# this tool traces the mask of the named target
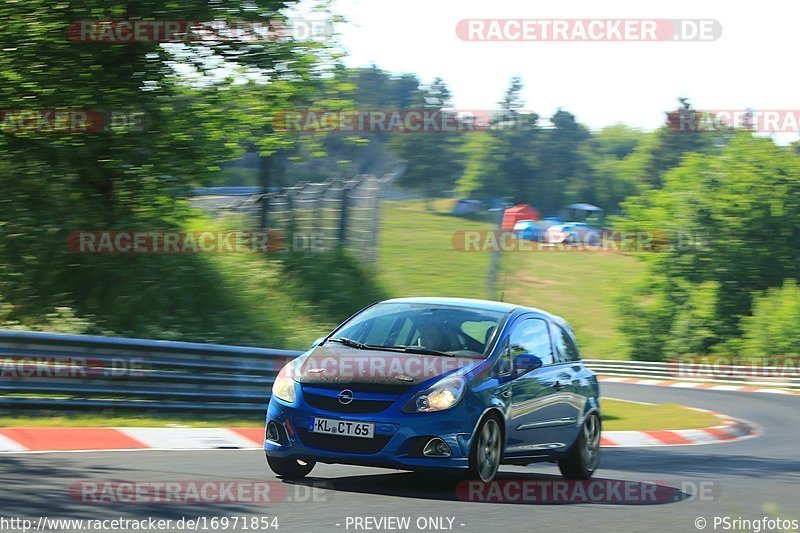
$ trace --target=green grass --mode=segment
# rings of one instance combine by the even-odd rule
[[[368,265],[347,251],[332,249],[323,252],[287,251],[277,245],[273,253],[201,253],[192,258],[205,270],[213,273],[215,285],[209,288],[223,301],[218,302],[230,316],[229,325],[215,323],[214,333],[222,337],[223,343],[253,345],[275,348],[306,350],[315,339],[328,333],[336,326],[360,308],[389,296],[383,289],[372,265]],[[237,215],[214,220],[198,210],[183,229],[188,232],[219,231],[238,231],[251,225],[253,221]],[[201,317],[205,307],[210,307],[201,299],[196,313]],[[290,245],[289,236],[285,236],[284,248]],[[247,337],[238,336],[243,329]]]
[[[534,306],[559,315],[566,319],[575,330],[585,358],[624,359],[624,341],[618,329],[619,321],[614,302],[624,296],[627,284],[643,274],[643,263],[635,256],[613,253],[520,251],[504,253],[497,287],[505,285],[504,300],[523,305]],[[425,295],[482,298],[487,298],[487,278],[490,256],[487,252],[465,252],[454,249],[453,236],[457,231],[491,229],[491,224],[447,215],[452,208],[453,200],[440,200],[434,203],[434,212],[429,212],[422,201],[384,202],[379,255],[379,279],[383,288],[393,296]]]
[[[380,282],[394,296],[442,296],[484,298],[486,294],[486,274],[489,261],[488,254],[467,253],[455,250],[452,243],[452,235],[458,230],[479,230],[489,228],[489,224],[427,211],[422,201],[392,202],[383,203],[378,270]],[[436,209],[445,209],[443,202],[436,202]]]
[[[604,399],[600,402],[603,415],[603,431],[628,430],[670,430],[702,428],[719,425],[720,418],[710,413],[694,410],[683,406],[670,404],[662,404],[652,405],[620,400]]]
[[[73,412],[60,413],[41,411],[31,411],[24,414],[0,416],[0,427],[177,427],[181,426],[192,427],[259,427],[263,422],[260,416],[248,417],[243,415],[233,416],[218,415],[206,417],[195,415],[183,415],[133,414],[123,411],[105,410],[99,413]]]
[[[510,302],[537,307],[564,317],[574,327],[584,358],[624,359],[624,341],[618,328],[619,320],[614,301],[624,296],[628,283],[643,274],[643,264],[637,257],[615,253],[521,252],[505,253],[497,282],[498,289],[504,286],[504,299]],[[491,229],[492,225],[485,221],[450,216],[453,200],[436,200],[430,212],[424,201],[388,201],[383,203],[375,284],[370,293],[388,297],[415,296],[487,297],[487,277],[490,255],[484,252],[466,252],[455,249],[452,236],[458,231]],[[241,310],[241,319],[263,333],[261,344],[275,347],[304,349],[316,338],[328,332],[338,321],[367,301],[338,306],[343,316],[330,317],[330,304],[322,306],[314,295],[331,283],[332,278],[317,270],[306,271],[293,288],[280,272],[278,262],[247,254],[215,254],[199,256],[217,275],[231,296],[231,305]],[[206,229],[219,223],[200,218],[191,229]],[[363,284],[353,283],[353,287],[343,286],[344,292],[367,291]],[[346,300],[342,290],[338,291],[340,301]]]
[[[223,283],[230,287],[229,293],[234,306],[241,310],[241,320],[245,320],[250,326],[263,334],[261,345],[274,348],[305,349],[318,337],[325,334],[336,324],[332,321],[320,320],[314,313],[313,304],[299,298],[286,286],[286,279],[281,276],[279,266],[265,261],[261,257],[242,254],[216,254],[203,257],[218,273]]]
[[[487,298],[488,253],[457,251],[452,240],[457,231],[491,229],[491,224],[478,218],[466,219],[449,215],[453,200],[437,200],[430,212],[423,201],[387,202],[383,203],[378,263],[373,270],[345,255],[275,257],[255,254],[205,254],[159,258],[158,276],[142,277],[147,283],[140,286],[120,284],[110,307],[112,333],[150,338],[187,340],[305,350],[315,338],[327,333],[342,319],[370,301],[381,298],[418,295]],[[505,301],[537,307],[561,315],[573,325],[585,358],[624,358],[623,343],[615,302],[625,297],[627,281],[643,275],[643,265],[636,257],[609,253],[512,252],[504,255],[497,286],[505,285]],[[262,421],[231,418],[163,417],[156,414],[131,415],[129,411],[103,412],[90,414],[54,412],[41,415],[0,415],[0,426],[200,426],[258,426]],[[644,407],[636,404],[619,405],[606,400],[607,429],[673,429],[709,425],[711,416],[673,406]],[[241,220],[212,220],[200,212],[184,230],[191,231],[243,228]],[[118,308],[136,295],[139,306]]]
[[[487,274],[491,255],[486,252],[464,252],[454,248],[453,235],[462,230],[490,230],[493,225],[480,217],[461,218],[450,215],[454,200],[433,201],[431,211],[425,201],[388,201],[383,203],[377,265],[365,265],[351,254],[258,254],[236,253],[91,257],[98,276],[110,277],[107,288],[91,287],[76,312],[94,322],[82,330],[97,334],[295,349],[306,349],[314,339],[325,334],[350,314],[369,303],[382,298],[419,295],[485,298],[498,298],[500,294],[487,295]],[[504,254],[496,286],[505,286],[505,301],[542,308],[562,316],[573,325],[585,358],[623,358],[624,346],[614,301],[625,294],[626,280],[639,277],[644,267],[636,257],[606,253],[513,252]],[[186,231],[239,230],[253,223],[241,217],[213,219],[198,210],[182,229]],[[77,332],[71,323],[53,324],[43,329]]]
[[[228,167],[220,170],[213,178],[211,184],[213,186],[259,186],[258,169],[235,167]]]
[[[246,417],[242,415],[236,416],[208,415],[210,416],[187,415],[131,414],[124,411],[106,410],[99,413],[88,413],[80,412],[60,413],[41,411],[15,416],[0,416],[0,427],[199,427],[260,427],[262,423],[261,416]],[[653,405],[610,399],[602,399],[603,421],[604,431],[629,430],[692,429],[712,426],[720,424],[720,419],[714,415],[672,404]]]
[[[512,257],[507,257],[505,263],[508,273],[507,300],[537,307],[561,316],[571,324],[576,334],[584,357],[600,359],[625,359],[624,340],[620,331],[616,300],[624,295],[629,282],[641,275],[643,264],[635,257],[615,253],[535,252],[518,252]]]

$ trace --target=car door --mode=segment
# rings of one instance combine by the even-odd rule
[[[517,373],[512,377],[511,398],[506,455],[537,455],[552,449],[564,448],[573,442],[578,413],[568,389],[571,379],[570,369],[556,359],[548,318],[526,314],[513,324],[509,336],[509,348],[512,362],[522,354],[533,354],[542,360],[543,367],[524,373]]]
[[[555,351],[555,367],[559,368],[558,376],[563,401],[570,405],[574,411],[576,416],[580,419],[585,411],[587,401],[594,393],[587,379],[590,374],[584,367],[575,339],[569,328],[551,321],[550,325]],[[565,437],[570,443],[576,438],[581,426],[576,422],[575,425],[563,427]]]

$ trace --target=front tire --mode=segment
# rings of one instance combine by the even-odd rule
[[[304,461],[297,459],[273,457],[267,456],[267,462],[271,470],[280,477],[288,479],[299,479],[308,475],[312,470],[317,462],[313,461]]]
[[[482,421],[474,437],[469,460],[469,479],[478,479],[487,483],[493,480],[499,468],[503,447],[502,430],[496,417],[490,415]]]
[[[573,445],[568,457],[558,462],[559,468],[563,476],[568,479],[590,479],[599,464],[600,454],[601,421],[597,413],[591,413],[585,419],[578,437]]]

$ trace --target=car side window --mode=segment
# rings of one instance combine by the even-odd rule
[[[563,328],[556,325],[554,328],[554,334],[557,353],[559,362],[571,362],[580,360],[580,355],[576,345],[567,331]]]
[[[547,322],[545,320],[536,318],[527,318],[515,325],[510,337],[510,347],[511,361],[515,360],[517,356],[523,353],[534,355],[542,359],[543,365],[550,365],[554,362]]]
[[[511,361],[511,357],[508,348],[508,340],[506,340],[505,343],[500,352],[496,369],[498,375],[505,375],[511,372],[513,368]]]

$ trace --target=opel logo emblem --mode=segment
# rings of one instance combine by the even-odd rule
[[[349,389],[345,389],[340,392],[338,396],[338,399],[341,404],[345,405],[349,404],[353,401],[354,397],[354,393]]]

